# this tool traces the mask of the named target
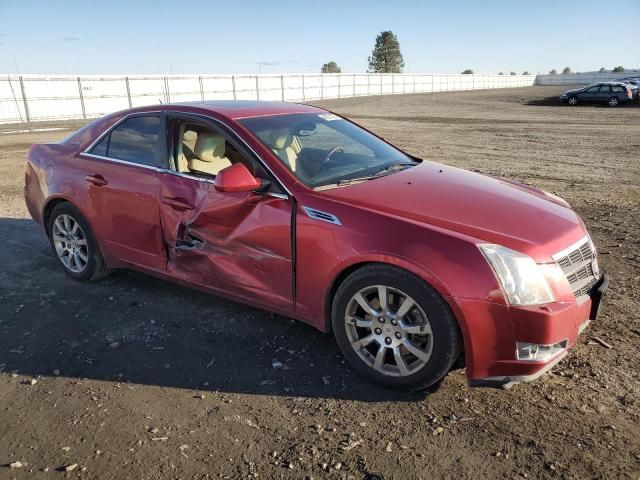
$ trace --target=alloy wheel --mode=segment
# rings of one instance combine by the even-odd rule
[[[346,333],[352,348],[364,362],[379,373],[390,376],[403,377],[416,373],[426,365],[431,357],[433,346],[433,335],[430,323],[424,311],[412,297],[397,289],[383,285],[373,285],[360,290],[349,301],[345,315]]]
[[[84,271],[87,265],[88,259],[88,249],[86,236],[80,225],[74,218],[67,214],[61,214],[55,220],[53,225],[52,234],[53,241],[57,255],[65,267],[70,271],[74,273],[80,273]]]
[[[618,99],[615,97],[611,97],[613,98],[610,98],[608,103],[610,107],[614,107],[618,105]]]

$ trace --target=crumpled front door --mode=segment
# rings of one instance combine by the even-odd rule
[[[290,310],[292,306],[292,241],[291,234],[292,200],[247,192],[218,192],[212,183],[169,174],[161,189],[161,218],[168,259],[167,267],[168,273],[196,284],[225,291],[234,296]]]

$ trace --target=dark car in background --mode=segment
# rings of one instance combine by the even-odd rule
[[[579,89],[570,90],[562,94],[559,98],[560,102],[574,106],[580,103],[605,103],[610,107],[615,107],[623,103],[628,102],[633,100],[633,91],[630,85],[622,82],[598,82]]]

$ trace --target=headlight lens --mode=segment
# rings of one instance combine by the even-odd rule
[[[479,248],[489,263],[497,277],[508,302],[513,305],[535,305],[549,303],[556,300],[541,270],[532,258],[520,252],[495,244],[479,244]]]

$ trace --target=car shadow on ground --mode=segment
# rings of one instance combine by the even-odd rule
[[[96,283],[78,283],[64,274],[52,254],[44,232],[29,219],[0,218],[0,236],[5,246],[0,255],[0,372],[31,376],[58,376],[223,392],[357,400],[369,402],[398,401],[422,401],[431,392],[403,393],[383,389],[361,379],[344,361],[331,337],[299,322],[134,272],[117,271],[111,276]]]

